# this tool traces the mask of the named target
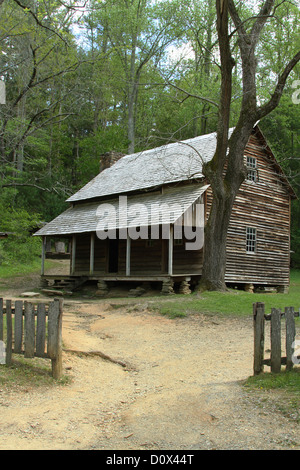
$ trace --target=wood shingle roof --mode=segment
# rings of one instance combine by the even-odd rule
[[[140,190],[154,188],[166,184],[175,182],[202,178],[202,162],[208,161],[213,157],[216,146],[216,132],[191,139],[174,143],[130,155],[125,156],[111,167],[104,170],[77,192],[68,199],[68,202],[76,202],[117,194],[127,193]]]

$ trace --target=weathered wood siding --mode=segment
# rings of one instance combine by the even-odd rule
[[[150,247],[145,239],[131,240],[130,275],[156,275],[163,274],[168,272],[168,240],[153,240]],[[203,251],[186,250],[185,244],[186,240],[184,239],[181,245],[174,244],[173,251],[173,274],[201,274],[203,257]],[[76,236],[75,275],[89,275],[90,267],[90,234],[80,234]],[[94,259],[94,275],[101,274],[106,274],[108,271],[108,240],[99,240],[96,236],[95,238]],[[119,240],[118,257],[119,257],[118,270],[118,275],[126,275],[126,240]]]
[[[254,182],[245,181],[242,185],[236,199],[232,214],[228,235],[227,248],[226,281],[231,282],[260,284],[267,285],[289,285],[290,245],[290,196],[286,188],[282,183],[275,164],[256,136],[252,135],[246,147],[245,156],[255,157],[257,161],[258,181]],[[246,253],[246,231],[247,227],[256,228],[256,251],[252,253]],[[211,189],[209,189],[207,197],[208,205],[208,211],[211,203]]]
[[[130,275],[152,275],[161,273],[161,263],[162,259],[161,252],[161,240],[153,240],[153,246],[147,246],[147,240],[141,239],[136,240],[132,240],[131,243],[130,266]],[[125,275],[126,271],[126,241],[121,239],[119,250],[119,273]]]
[[[94,273],[105,273],[107,269],[107,257],[108,247],[107,240],[100,240],[96,234],[95,238],[94,257]]]
[[[184,238],[182,245],[174,245],[173,254],[173,274],[201,274],[202,270],[203,260],[203,250],[187,250],[185,245],[186,241]]]
[[[89,273],[90,263],[90,234],[77,234],[76,237],[76,243],[75,266],[75,274],[85,274]]]
[[[87,233],[88,234],[76,234],[76,245],[75,268],[75,274],[80,275],[86,274],[85,275],[89,274],[90,268],[90,254],[91,238],[91,234]],[[105,274],[107,267],[106,257],[107,249],[107,240],[101,240],[95,235],[94,256],[94,273]]]

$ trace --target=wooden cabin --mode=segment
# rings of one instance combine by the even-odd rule
[[[213,157],[216,144],[216,132],[184,141],[121,157],[111,166],[105,169],[81,189],[68,199],[71,207],[34,234],[43,238],[42,279],[58,285],[62,281],[71,283],[73,287],[88,280],[98,281],[99,294],[106,293],[110,281],[162,282],[162,292],[172,292],[174,285],[180,286],[181,292],[188,292],[201,278],[205,240],[201,242],[212,199],[212,192],[202,173],[202,164]],[[229,285],[246,286],[270,286],[287,290],[289,283],[290,249],[290,203],[295,194],[257,125],[253,130],[245,151],[245,163],[248,169],[248,176],[240,189],[233,209],[228,236],[227,248],[226,281]],[[69,238],[71,243],[70,276],[46,276],[44,272],[45,248],[48,236]]]

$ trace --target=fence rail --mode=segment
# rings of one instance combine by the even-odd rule
[[[299,316],[299,312],[295,311],[294,307],[286,307],[283,313],[280,309],[272,308],[271,310],[271,314],[265,314],[265,304],[260,302],[253,304],[254,336],[254,375],[257,375],[263,372],[264,365],[270,366],[273,373],[277,373],[281,371],[281,366],[285,364],[286,370],[290,370],[293,368],[294,362],[298,358],[294,356],[294,348],[296,332],[295,321],[295,317]],[[270,358],[266,359],[264,358],[265,348],[265,321],[270,321],[271,325],[270,330],[270,335],[271,351]],[[285,342],[286,356],[282,357],[281,344],[281,321],[283,317],[285,320]]]
[[[51,359],[52,365],[52,376],[57,379],[61,377],[62,373],[62,325],[63,303],[62,299],[56,299],[48,304],[41,303],[36,306],[30,302],[16,300],[13,305],[12,300],[4,300],[0,297],[0,344],[2,347],[2,364],[11,365],[12,359],[12,354],[23,354],[25,358],[41,357]]]

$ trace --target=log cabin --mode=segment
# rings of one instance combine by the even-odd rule
[[[106,295],[111,281],[144,283],[149,282],[161,283],[161,293],[173,293],[175,289],[188,294],[200,280],[202,271],[205,246],[204,231],[212,199],[212,191],[202,172],[202,164],[213,157],[216,145],[216,132],[125,156],[119,154],[111,166],[106,161],[104,170],[66,201],[71,205],[68,209],[34,234],[42,237],[42,279],[45,285],[50,282],[56,286],[68,284],[72,289],[87,281],[97,281],[99,295]],[[226,284],[247,289],[273,287],[285,292],[289,285],[290,257],[290,206],[295,194],[257,124],[253,130],[245,150],[245,164],[248,169],[248,176],[241,186],[232,213],[227,242]],[[44,274],[45,247],[48,238],[63,237],[70,240],[71,249],[69,274],[64,276]]]

